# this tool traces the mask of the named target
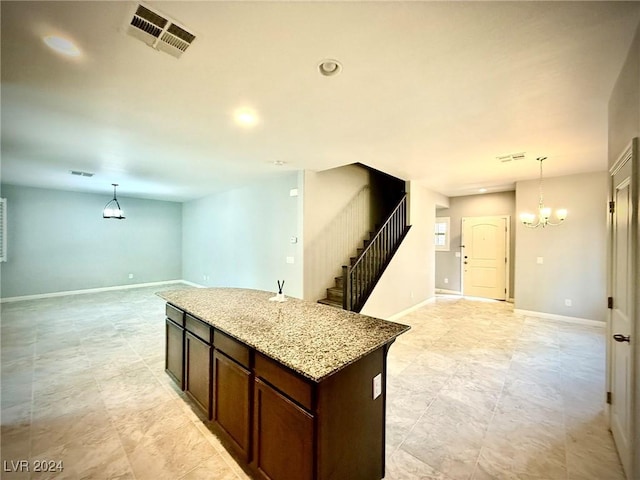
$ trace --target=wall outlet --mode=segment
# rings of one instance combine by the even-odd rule
[[[289,264],[293,264],[294,262],[294,257],[292,256],[287,256],[286,259],[286,263]]]
[[[543,264],[544,262],[544,258],[542,257],[536,257],[536,263],[539,264]]]
[[[374,400],[380,396],[382,392],[382,378],[381,373],[380,373],[373,378],[372,393],[372,397]]]
[[[133,279],[134,277],[133,273],[129,273],[128,276],[129,279]]]
[[[461,258],[461,253],[459,252],[455,252],[455,257],[457,258]]]
[[[564,304],[565,302],[565,306],[570,307],[572,306],[572,300],[570,299],[565,299]]]
[[[448,278],[444,278],[444,283],[447,284],[449,283],[449,279]]]
[[[289,194],[291,197],[295,197],[298,196],[298,189],[296,188],[292,189],[291,188]]]

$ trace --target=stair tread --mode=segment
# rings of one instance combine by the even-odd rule
[[[319,300],[318,299],[318,303],[342,309],[342,303],[330,300],[327,298]]]

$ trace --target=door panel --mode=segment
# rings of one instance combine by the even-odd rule
[[[207,415],[207,419],[211,419],[211,388],[212,366],[212,347],[190,332],[186,332],[185,337],[185,374],[184,382],[185,390],[189,395]]]
[[[254,424],[254,464],[262,478],[266,480],[311,480],[315,477],[314,470],[314,417],[259,379],[255,379]]]
[[[226,432],[239,453],[246,462],[250,462],[250,393],[252,385],[252,376],[250,371],[244,368],[216,349],[214,356],[213,420]]]
[[[632,205],[631,184],[632,162],[628,160],[612,177],[612,190],[615,206],[611,221],[611,294],[613,298],[613,307],[611,311],[611,333],[631,336],[632,324],[633,277],[631,245],[632,247]],[[632,416],[631,404],[633,368],[630,342],[611,341],[611,428],[618,451],[626,473],[630,477],[632,443]]]
[[[507,242],[507,217],[468,217],[462,219],[463,267],[463,291],[464,295],[506,300]]]

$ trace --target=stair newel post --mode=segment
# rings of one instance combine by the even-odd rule
[[[350,310],[349,305],[350,282],[349,267],[343,264],[342,269],[342,287],[343,293],[342,304],[342,308],[346,310]]]
[[[402,216],[401,220],[402,224],[403,231],[406,226],[406,216],[407,218],[406,211],[406,200],[403,200],[402,203]]]

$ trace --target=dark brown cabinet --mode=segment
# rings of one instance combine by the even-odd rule
[[[378,480],[384,477],[385,409],[386,387],[386,356],[390,343],[384,344],[341,369],[318,381],[312,380],[280,362],[206,322],[167,304],[166,337],[166,371],[184,390],[196,406],[204,412],[211,428],[226,447],[253,477],[265,480]]]
[[[250,461],[251,446],[250,441],[250,424],[252,375],[250,371],[244,368],[219,350],[214,350],[213,420],[221,429],[236,451],[246,462]]]
[[[186,393],[191,397],[207,416],[207,419],[211,419],[212,393],[211,389],[212,367],[212,346],[201,339],[188,330],[185,335],[185,376],[184,387]]]
[[[314,417],[292,401],[259,379],[255,379],[254,413],[254,468],[263,479],[274,480],[312,480],[314,476]]]
[[[165,354],[165,370],[181,389],[184,390],[184,312],[170,305],[166,305],[166,332],[165,345],[166,349]]]

